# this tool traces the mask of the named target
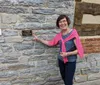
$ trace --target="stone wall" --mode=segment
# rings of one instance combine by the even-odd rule
[[[59,71],[57,63],[57,58],[58,50],[59,50],[57,46],[53,47],[49,47],[39,43],[33,41],[33,37],[29,35],[25,36],[23,36],[22,31],[32,30],[32,31],[38,35],[38,37],[45,39],[51,39],[55,34],[59,32],[59,31],[56,27],[55,23],[57,18],[60,14],[67,14],[70,18],[72,23],[71,23],[70,27],[74,26],[73,25],[74,19],[74,0],[0,0],[0,27],[1,31],[0,40],[0,85],[63,85],[63,83],[59,73]],[[92,53],[88,51],[89,54],[86,54],[84,58],[82,60],[78,59],[77,63],[77,67],[74,80],[74,85],[99,85],[100,81],[100,77],[99,75],[100,69],[99,64],[100,66],[100,57],[99,59],[100,54],[96,53],[91,54]],[[90,41],[83,36],[82,41],[84,47],[88,47],[85,45]],[[78,31],[78,26],[77,29]],[[96,38],[98,37],[93,37]],[[88,46],[90,45],[89,43]]]
[[[86,0],[76,0],[75,12],[74,25],[78,31],[81,36],[95,36],[93,35],[97,36],[95,35],[100,35],[100,30],[99,32],[100,24],[100,20],[99,22],[100,16],[100,11],[99,7],[100,9],[100,4],[99,0],[97,0],[98,2],[98,4],[93,2],[93,0],[92,0],[90,4],[90,1]]]
[[[95,0],[88,1],[90,0],[74,0],[76,1],[75,10],[74,26],[77,30],[79,34],[82,38],[82,42],[85,50],[85,53],[100,53],[100,48],[99,50],[100,46],[100,42],[99,44],[100,40],[100,30],[99,32],[100,26],[100,8],[99,10],[100,6],[100,2],[99,0],[93,1]]]
[[[81,61],[78,61],[77,64],[76,74],[75,77],[75,81],[79,83],[75,84],[76,85],[99,85],[100,83],[100,75],[99,77],[100,71],[99,59],[100,55],[100,30],[99,32],[100,24],[99,20],[100,16],[100,8],[99,10],[100,5],[100,1],[98,0],[74,0],[76,1],[75,10],[74,26],[78,31],[79,35],[81,36],[81,40],[84,48],[85,54],[88,54],[84,56],[86,57]],[[77,73],[78,72],[80,73]]]
[[[56,61],[58,48],[56,47],[49,47],[37,42],[33,41],[33,37],[29,35],[25,36],[23,36],[22,31],[32,30],[34,32],[41,38],[48,39],[50,39],[60,30],[56,29],[56,20],[60,13],[61,14],[67,14],[71,19],[71,26],[73,25],[74,11],[74,0],[0,0],[0,27],[2,34],[1,36],[0,34],[0,85],[61,85],[62,83],[57,64],[57,59]]]

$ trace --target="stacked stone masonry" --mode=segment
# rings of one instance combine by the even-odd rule
[[[37,42],[33,41],[33,37],[31,36],[22,36],[22,30],[31,30],[37,34],[39,38],[48,39],[52,39],[54,35],[60,31],[56,28],[55,22],[60,13],[61,14],[67,14],[70,18],[72,23],[71,23],[70,27],[72,27],[74,22],[74,12],[75,8],[74,7],[75,3],[74,0],[0,0],[0,27],[2,34],[1,36],[0,34],[0,85],[64,85],[60,75],[58,66],[57,62],[57,58],[58,50],[59,50],[58,46],[53,47],[49,47]],[[82,36],[81,38],[85,51],[85,57],[82,59],[78,59],[77,62],[77,66],[75,75],[74,80],[74,85],[99,85],[100,81],[100,56],[99,51],[95,51],[93,50],[94,46],[90,49],[88,49],[88,45],[90,48],[92,43],[93,45],[96,38],[97,49],[100,49],[100,48],[97,48],[100,46],[98,42],[100,41],[98,37],[90,38]],[[77,29],[78,31],[78,26]],[[91,52],[89,51],[92,50]]]

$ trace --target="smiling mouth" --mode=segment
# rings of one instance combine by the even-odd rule
[[[66,28],[66,25],[62,26],[60,27],[62,28]]]

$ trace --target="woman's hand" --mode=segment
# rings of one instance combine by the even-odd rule
[[[63,58],[64,57],[72,55],[76,55],[78,53],[77,48],[76,50],[69,52],[60,52],[60,54]]]
[[[60,54],[63,58],[64,57],[68,56],[68,53],[66,52],[60,52]]]
[[[40,40],[34,33],[32,34],[34,38],[32,39],[36,41],[40,41]]]

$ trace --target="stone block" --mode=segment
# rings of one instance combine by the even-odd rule
[[[16,30],[6,29],[2,31],[3,33],[4,38],[5,37],[14,36],[18,36],[18,31]]]
[[[95,16],[87,14],[83,14],[82,24],[100,24],[100,16],[98,15],[99,16]]]
[[[25,13],[29,13],[28,9],[27,8],[17,7],[13,7],[7,6],[9,7],[5,6],[1,6],[3,7],[0,7],[0,12],[4,13],[13,14]]]
[[[98,0],[94,0],[96,1],[92,0],[91,1],[89,0],[81,0],[83,1],[81,2],[92,3],[100,4],[100,1]]]
[[[3,14],[2,17],[2,23],[5,24],[13,24],[17,22],[17,15],[15,14]]]
[[[25,23],[17,23],[14,25],[14,29],[19,30],[23,30],[27,29],[32,30],[37,30],[41,29],[41,23],[37,22],[31,23],[33,22],[29,22]]]
[[[100,79],[100,73],[96,73],[92,74],[88,74],[88,80],[94,81],[92,80]]]
[[[28,49],[32,49],[33,48],[33,44],[31,43],[18,43],[14,44],[14,46],[15,50],[19,50],[19,51]]]
[[[87,80],[87,75],[78,75],[76,76],[75,77],[75,82],[79,82],[77,83],[82,82],[86,82]]]
[[[22,42],[23,40],[21,36],[12,36],[8,37],[5,37],[5,42],[10,43],[18,42]]]
[[[42,67],[46,65],[48,65],[48,61],[46,60],[43,60],[39,61],[35,61],[35,67]]]

